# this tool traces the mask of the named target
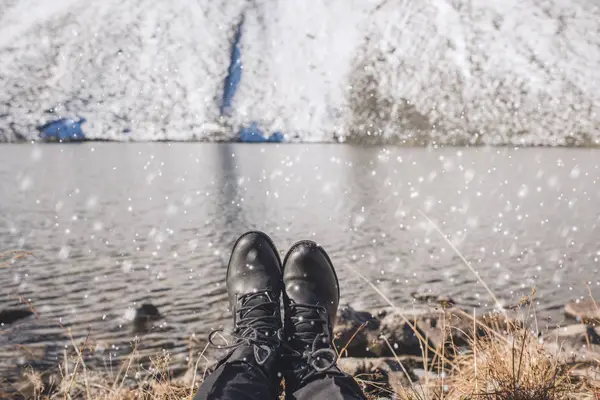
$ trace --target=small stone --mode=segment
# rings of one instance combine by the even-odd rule
[[[28,317],[34,314],[32,310],[24,308],[20,308],[16,309],[7,309],[0,311],[0,324],[11,324],[15,322]]]
[[[133,323],[134,323],[134,330],[137,332],[147,332],[151,327],[151,323],[159,320],[163,317],[158,310],[157,307],[150,303],[145,303],[137,309],[135,315]]]
[[[424,293],[414,292],[410,294],[416,301],[434,306],[439,305],[443,308],[447,308],[452,307],[457,303],[453,299],[448,296],[435,294],[431,293]]]
[[[591,325],[579,324],[572,325],[558,328],[547,333],[544,337],[544,349],[550,354],[556,357],[561,361],[569,363],[581,363],[592,362],[600,359],[600,327],[595,327]]]
[[[596,325],[600,323],[600,304],[590,299],[579,301],[574,301],[570,302],[565,305],[565,314],[570,317],[575,319],[579,322],[584,323],[588,323]]]
[[[404,356],[397,358],[341,358],[338,362],[338,367],[346,373],[354,377],[361,385],[368,396],[383,396],[388,399],[389,393],[399,393],[399,389],[405,387],[418,380],[412,370],[418,368],[423,368],[423,362],[421,357]],[[362,381],[369,382],[369,384],[361,384]],[[403,365],[398,364],[399,360]]]

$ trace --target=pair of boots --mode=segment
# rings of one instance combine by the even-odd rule
[[[341,372],[336,365],[337,355],[333,345],[333,327],[339,300],[339,288],[336,273],[326,252],[313,241],[300,241],[289,250],[282,265],[278,252],[270,238],[262,232],[248,232],[241,236],[234,245],[228,266],[226,282],[234,323],[233,344],[226,346],[230,351],[216,366],[215,371],[206,378],[196,395],[195,400],[210,399],[260,400],[277,399],[279,394],[281,379],[285,378],[286,399],[364,399],[362,392],[355,380]],[[283,322],[281,317],[280,300],[283,295]],[[209,341],[214,344],[216,331],[209,336]]]

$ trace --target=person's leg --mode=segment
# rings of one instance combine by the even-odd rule
[[[276,400],[281,380],[280,364],[282,328],[280,312],[280,296],[282,289],[281,261],[272,241],[262,232],[248,232],[240,237],[234,246],[228,266],[226,281],[230,304],[234,319],[233,344],[226,347],[232,350],[217,364],[215,371],[206,378],[196,395],[195,400],[264,400]],[[212,344],[213,333],[208,338]]]
[[[254,350],[249,346],[241,346],[232,353],[231,357],[221,361],[213,373],[207,376],[196,395],[195,400],[249,400],[270,399],[275,400],[277,397],[280,379],[276,372],[278,368],[273,365],[258,365],[254,359]]]
[[[286,256],[283,269],[285,320],[284,334],[287,340],[286,358],[288,362],[285,375],[286,389],[286,399],[306,400],[310,399],[347,400],[364,400],[365,396],[359,386],[353,378],[343,373],[336,365],[337,357],[333,344],[333,328],[339,301],[339,284],[332,264],[326,252],[314,242],[304,240],[294,245]]]
[[[315,375],[310,378],[300,382],[297,388],[292,392],[288,392],[286,399],[304,400],[315,399],[340,400],[364,400],[365,397],[361,389],[355,380],[342,372],[336,367],[332,367],[330,370],[322,374]]]

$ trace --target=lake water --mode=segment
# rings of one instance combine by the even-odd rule
[[[343,303],[359,308],[376,308],[386,304],[350,267],[358,269],[403,309],[424,308],[410,297],[413,292],[450,295],[461,307],[486,309],[495,306],[478,280],[419,211],[430,217],[460,250],[505,305],[514,304],[535,285],[538,317],[549,318],[553,324],[563,320],[562,306],[567,301],[589,295],[587,285],[600,298],[600,226],[600,150],[570,149],[447,148],[443,149],[360,147],[341,145],[267,145],[176,143],[134,144],[89,143],[74,145],[0,145],[0,250],[25,249],[34,255],[0,270],[0,310],[17,306],[21,297],[29,300],[40,316],[0,328],[0,368],[29,360],[18,345],[41,350],[40,359],[54,363],[68,341],[69,328],[76,340],[91,335],[100,358],[117,358],[128,351],[130,341],[136,336],[131,323],[135,308],[151,301],[164,317],[151,332],[139,335],[142,352],[170,349],[175,359],[185,362],[190,336],[204,340],[208,331],[230,322],[224,279],[231,244],[247,229],[261,229],[270,234],[283,254],[295,240],[314,238],[328,250],[339,274]]]

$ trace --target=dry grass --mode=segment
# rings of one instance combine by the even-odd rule
[[[572,367],[559,362],[557,357],[548,354],[533,335],[525,329],[516,329],[511,334],[509,343],[489,338],[480,339],[474,346],[477,356],[477,360],[471,355],[463,355],[456,360],[459,366],[456,374],[452,378],[452,388],[459,398],[473,398],[525,400],[566,399],[582,399],[588,394],[591,399],[592,390],[570,374]]]
[[[457,357],[451,360],[434,356],[426,362],[430,378],[416,381],[403,387],[391,387],[378,381],[376,377],[363,374],[355,378],[361,385],[376,395],[370,395],[370,399],[393,398],[404,400],[462,400],[473,399],[496,400],[600,400],[600,383],[586,380],[572,375],[573,366],[559,362],[557,357],[547,353],[530,329],[520,324],[511,324],[501,337],[496,331],[482,337],[473,336],[469,349],[455,349]],[[163,355],[152,360],[149,368],[142,368],[138,354],[135,350],[114,375],[105,371],[94,371],[87,368],[84,359],[85,343],[79,346],[73,344],[73,357],[67,357],[60,369],[60,375],[52,380],[38,372],[27,371],[24,376],[24,383],[18,388],[17,397],[45,400],[64,400],[75,399],[98,400],[167,400],[192,399],[204,376],[210,361],[204,357],[205,348],[191,359],[185,377],[173,378],[169,371],[170,360],[168,355]],[[404,371],[410,382],[409,371]],[[8,398],[8,394],[0,395],[3,399]]]
[[[66,400],[75,399],[98,400],[169,400],[192,399],[207,369],[209,362],[204,356],[205,347],[188,365],[188,372],[182,377],[174,378],[171,373],[171,361],[168,353],[151,359],[149,366],[145,367],[138,352],[134,348],[132,353],[122,364],[119,370],[115,374],[105,369],[97,371],[88,368],[84,360],[87,346],[85,342],[79,347],[73,342],[73,356],[65,355],[64,363],[59,366],[58,373],[52,373],[48,371],[42,373],[28,369],[24,374],[20,384],[13,385],[13,389],[4,393],[0,392],[0,398],[20,398],[40,400]],[[202,359],[206,365],[201,369]]]
[[[582,377],[574,373],[575,370],[583,371],[582,366],[572,365],[559,361],[559,357],[548,353],[533,331],[520,323],[509,323],[507,328],[501,333],[490,327],[486,327],[487,331],[482,337],[471,334],[470,346],[466,349],[452,348],[457,357],[451,360],[440,359],[435,356],[424,365],[431,376],[401,387],[393,388],[391,398],[403,400],[462,400],[473,399],[496,400],[600,400],[600,381]],[[596,371],[595,378],[600,378],[600,360],[595,360],[596,365],[586,365],[587,371]],[[374,385],[368,380],[359,379],[359,383],[372,392],[380,387]],[[369,398],[376,399],[390,391],[390,387],[385,387]]]

